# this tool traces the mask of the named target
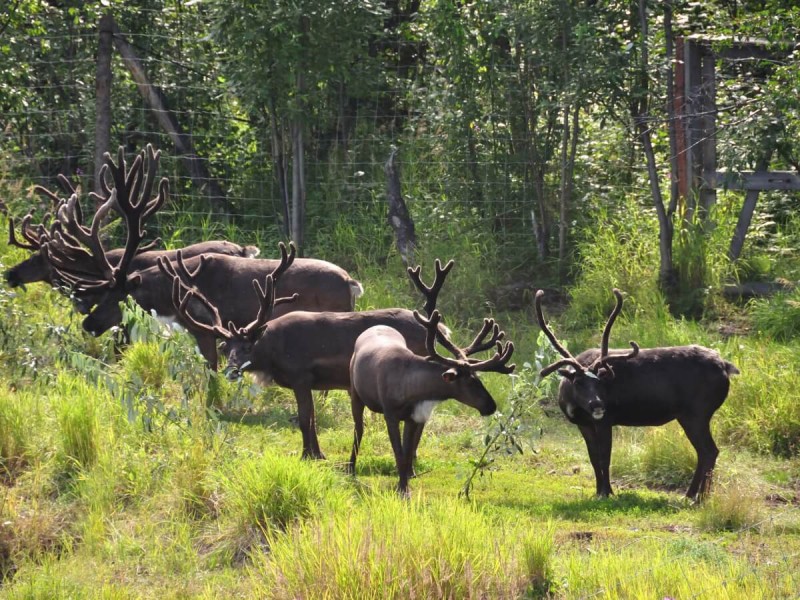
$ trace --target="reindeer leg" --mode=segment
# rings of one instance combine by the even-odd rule
[[[320,448],[316,432],[315,415],[312,393],[310,388],[304,386],[294,388],[295,397],[298,409],[298,419],[303,441],[303,447],[302,458],[307,459],[326,459]]]
[[[406,419],[404,423],[402,450],[403,465],[400,477],[400,482],[405,496],[409,496],[408,485],[408,479],[412,477],[413,473],[413,462],[416,456],[416,447],[421,437],[422,432],[424,428],[424,424],[416,422],[412,419]]]
[[[596,478],[596,496],[605,498],[613,493],[610,482],[610,461],[612,441],[612,430],[610,426],[598,425],[578,426],[584,438]]]
[[[690,485],[685,496],[693,499],[697,497],[701,499],[709,493],[711,484],[713,470],[719,452],[710,431],[710,420],[702,416],[690,415],[692,416],[679,418],[678,421],[684,430],[689,440],[697,452],[697,467]]]
[[[409,497],[408,486],[408,475],[405,470],[404,450],[401,438],[399,424],[399,420],[394,417],[384,413],[384,418],[387,425],[387,429],[394,454],[399,476],[398,493],[404,497]],[[404,430],[407,430],[407,421],[404,426]]]
[[[352,450],[350,460],[348,466],[348,472],[354,476],[356,472],[355,465],[361,442],[363,436],[364,424],[363,418],[365,406],[357,395],[355,391],[350,389],[351,405],[351,410],[354,422],[354,437]]]
[[[424,429],[425,423],[416,423],[416,426],[413,439],[410,440],[410,446],[408,446],[410,455],[409,460],[409,478],[415,478],[416,476],[415,466],[417,462],[417,449],[420,442],[422,433]]]

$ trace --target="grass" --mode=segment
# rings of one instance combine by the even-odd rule
[[[714,347],[743,371],[712,423],[720,448],[714,493],[699,507],[682,497],[696,459],[679,426],[615,431],[611,478],[616,496],[594,499],[594,477],[583,440],[554,404],[557,378],[538,379],[538,370],[554,358],[527,311],[496,315],[516,345],[514,378],[488,373],[483,379],[499,403],[500,414],[487,420],[455,402],[443,403],[424,430],[410,502],[394,497],[397,476],[383,417],[367,412],[364,443],[355,477],[344,472],[352,441],[349,399],[343,390],[316,399],[320,443],[329,459],[321,464],[301,461],[294,400],[284,389],[261,390],[208,376],[187,335],[163,333],[146,315],[133,314],[134,341],[120,354],[108,338],[85,338],[66,301],[47,288],[32,286],[23,294],[0,289],[0,438],[0,595],[9,598],[385,598],[471,597],[578,598],[790,598],[800,586],[800,474],[797,389],[798,345],[757,336],[722,338],[710,323],[675,319],[648,286],[634,287],[642,267],[631,263],[628,279],[593,272],[605,265],[587,265],[573,295],[587,294],[553,321],[574,352],[597,343],[610,299],[608,284],[627,285],[631,300],[612,334],[612,346],[634,338],[644,345],[698,343]],[[459,261],[445,307],[456,341],[470,340],[479,316],[491,311],[479,301],[496,275],[487,273],[489,242],[479,242],[478,251],[463,240],[455,248],[470,259]],[[367,290],[358,308],[416,304],[397,257],[380,269],[357,252],[353,259]],[[434,252],[448,254],[444,246],[422,250],[427,273]],[[0,239],[0,263],[16,260],[19,253],[5,250]],[[475,473],[468,501],[460,494],[468,477]],[[470,288],[470,271],[484,273]],[[218,410],[205,410],[210,398]],[[614,263],[631,260],[621,253]]]

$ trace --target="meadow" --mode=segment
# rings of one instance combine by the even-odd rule
[[[594,478],[583,441],[555,404],[557,376],[542,380],[537,372],[555,356],[534,320],[531,302],[521,310],[494,312],[516,347],[514,376],[487,374],[483,378],[501,408],[489,419],[451,400],[437,409],[422,438],[410,501],[397,498],[395,466],[382,416],[369,413],[355,478],[345,472],[353,436],[349,400],[344,391],[315,396],[320,439],[327,461],[301,461],[294,399],[285,389],[258,389],[248,377],[233,382],[209,373],[186,333],[166,329],[131,305],[125,311],[131,343],[122,345],[118,334],[94,339],[84,334],[69,299],[40,284],[16,292],[0,285],[0,594],[8,598],[727,598],[796,598],[800,592],[800,369],[800,346],[786,332],[798,302],[792,295],[745,307],[717,306],[715,317],[693,321],[671,317],[646,276],[649,248],[626,248],[638,256],[608,256],[596,267],[586,255],[584,273],[561,299],[545,305],[557,332],[576,351],[598,343],[614,284],[630,294],[611,338],[619,347],[632,338],[644,346],[699,343],[716,349],[741,370],[711,425],[721,450],[712,495],[702,504],[684,498],[696,457],[679,426],[615,430],[612,476],[614,497],[594,499]],[[479,254],[458,247],[430,246],[427,256],[458,257],[456,269],[442,294],[443,311],[457,341],[466,342],[488,308],[481,296]],[[367,287],[358,307],[417,306],[398,259],[379,267],[356,255],[352,270]],[[0,263],[4,270],[26,256],[0,240]]]

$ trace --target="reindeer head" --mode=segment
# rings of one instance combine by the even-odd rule
[[[296,247],[290,243],[289,252],[282,242],[279,246],[281,254],[280,264],[266,277],[263,287],[258,280],[252,280],[253,288],[259,299],[259,309],[255,319],[243,327],[237,327],[233,322],[223,323],[218,309],[202,292],[191,284],[204,265],[202,257],[199,266],[191,273],[179,256],[177,262],[177,268],[164,258],[158,260],[158,267],[173,279],[173,302],[179,315],[189,328],[210,333],[223,340],[223,351],[227,356],[228,361],[227,374],[229,378],[236,379],[252,365],[255,345],[265,334],[275,306],[296,300],[297,294],[284,298],[275,298],[275,286],[279,278],[292,264],[296,255]]]
[[[160,154],[150,144],[137,156],[128,170],[125,162],[123,148],[119,149],[117,163],[108,152],[99,176],[104,195],[88,194],[94,202],[102,202],[95,214],[89,227],[84,225],[77,194],[73,193],[69,200],[58,209],[58,227],[42,250],[52,269],[84,299],[84,305],[98,302],[98,307],[84,320],[83,328],[96,337],[122,320],[119,304],[139,282],[135,275],[130,275],[131,264],[136,254],[150,248],[152,244],[140,247],[146,233],[143,227],[146,220],[161,207],[168,197],[168,179],[162,178],[159,183],[157,195],[152,196]],[[121,213],[127,228],[125,247],[120,256],[112,259],[100,239],[100,228],[112,208]],[[109,173],[113,182],[113,189],[105,179]]]
[[[516,366],[507,364],[513,354],[514,346],[512,342],[502,343],[503,333],[493,319],[485,319],[481,330],[470,345],[464,348],[459,348],[446,337],[442,335],[439,326],[441,314],[431,306],[432,314],[427,320],[418,311],[414,311],[414,317],[426,330],[426,339],[427,359],[446,367],[442,374],[442,379],[454,387],[451,396],[463,403],[476,409],[484,416],[493,414],[497,407],[494,399],[477,376],[478,372],[492,371],[510,375]],[[469,358],[472,354],[496,346],[496,352],[491,358],[482,361]],[[440,355],[435,348],[437,340],[457,358],[451,358]],[[491,332],[490,340],[485,340]]]
[[[607,404],[605,398],[605,384],[614,378],[613,362],[626,360],[637,355],[640,347],[631,340],[632,350],[626,354],[609,356],[608,347],[610,332],[613,325],[622,308],[623,300],[621,292],[616,288],[612,291],[616,299],[616,305],[608,319],[603,332],[599,357],[588,365],[582,364],[559,342],[545,321],[541,306],[541,300],[544,294],[542,290],[537,291],[535,298],[535,309],[538,322],[549,341],[563,358],[542,369],[540,374],[543,378],[556,371],[564,378],[560,390],[560,403],[570,420],[580,410],[590,415],[595,420],[601,420],[605,415]]]

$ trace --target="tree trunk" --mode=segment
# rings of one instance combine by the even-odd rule
[[[111,66],[113,43],[113,19],[110,13],[105,13],[100,20],[98,28],[99,34],[96,73],[96,113],[94,155],[93,188],[98,195],[102,197],[102,188],[99,174],[102,167],[105,163],[104,154],[110,150],[111,140],[111,96],[112,74]]]
[[[729,261],[734,262],[740,258],[741,253],[759,195],[759,190],[748,190],[741,210],[738,219],[730,245],[728,255]],[[757,162],[756,171],[765,171],[768,167],[773,153],[773,149],[768,149],[763,157]]]
[[[274,167],[278,181],[280,198],[281,200],[283,221],[282,226],[283,232],[288,241],[291,237],[291,219],[290,208],[291,204],[289,195],[286,158],[284,150],[284,139],[278,121],[278,117],[274,102],[271,102],[267,116],[270,126],[272,154]]]
[[[195,153],[191,136],[182,131],[174,113],[167,108],[163,94],[158,86],[153,85],[148,78],[141,61],[121,34],[116,23],[112,21],[114,44],[120,53],[134,80],[141,95],[148,104],[162,128],[167,132],[197,188],[203,190],[211,203],[212,209],[221,214],[227,214],[230,210],[229,204],[224,193],[216,180],[212,178],[205,165],[199,156]]]
[[[305,183],[303,127],[301,122],[295,121],[292,125],[292,151],[293,155],[292,170],[292,195],[291,228],[291,237],[297,248],[299,256],[303,256],[306,192]]]
[[[393,148],[387,161],[384,166],[384,170],[387,180],[387,196],[388,210],[387,219],[395,234],[396,244],[402,260],[406,268],[414,263],[414,253],[416,242],[414,223],[402,196],[399,169],[395,161],[397,149]]]
[[[673,223],[665,208],[659,183],[657,166],[652,143],[648,105],[650,92],[648,82],[649,55],[647,45],[648,30],[647,17],[647,0],[639,0],[638,5],[639,34],[640,38],[640,60],[638,82],[638,99],[632,102],[631,111],[636,130],[642,144],[647,164],[647,168],[653,203],[656,210],[659,226],[659,249],[660,253],[659,284],[666,297],[671,299],[676,283],[676,276],[674,269],[672,248],[673,240]]]

